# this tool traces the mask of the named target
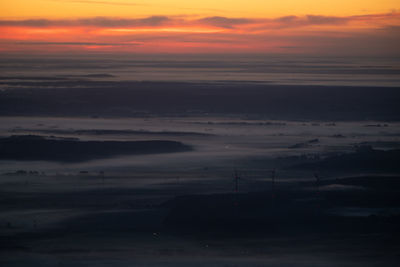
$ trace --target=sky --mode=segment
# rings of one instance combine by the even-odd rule
[[[42,54],[66,52],[83,53],[103,52],[124,53],[263,53],[343,55],[371,55],[400,56],[400,0],[337,0],[333,1],[321,0],[201,0],[186,1],[178,0],[19,0],[0,0],[0,53],[38,53]]]

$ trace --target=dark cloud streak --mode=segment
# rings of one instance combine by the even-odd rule
[[[201,19],[198,20],[198,22],[208,24],[219,27],[226,28],[232,28],[236,25],[247,24],[255,22],[253,21],[255,20],[244,18],[232,18],[217,16],[213,16],[215,17],[208,17]]]
[[[375,14],[359,16],[337,17],[333,16],[307,15],[302,17],[296,16],[285,16],[277,18],[251,19],[253,18],[234,18],[218,16],[210,17],[206,17],[198,19],[178,19],[177,17],[157,16],[152,16],[144,18],[124,18],[98,17],[75,19],[68,20],[68,19],[61,20],[39,19],[15,20],[0,20],[0,26],[50,27],[57,26],[81,26],[104,27],[138,27],[149,26],[149,27],[165,25],[186,25],[201,24],[228,29],[232,29],[241,26],[252,26],[259,29],[266,28],[274,29],[285,28],[293,28],[314,25],[343,25],[355,21],[369,20],[400,17],[400,13],[389,13],[387,14]]]
[[[71,20],[57,20],[39,19],[17,20],[0,20],[0,26],[14,26],[37,27],[67,26],[84,26],[107,27],[113,27],[136,26],[159,26],[171,20],[165,16],[152,16],[147,18],[137,19],[127,19],[117,18],[99,17],[87,18]]]
[[[36,45],[65,46],[126,46],[135,45],[139,45],[141,44],[136,42],[122,43],[111,43],[91,42],[50,42],[30,41],[22,41],[18,42],[1,42],[1,43],[17,45],[32,45],[36,46]]]

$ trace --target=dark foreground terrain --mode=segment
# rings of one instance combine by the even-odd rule
[[[177,152],[190,151],[190,147],[179,142],[173,141],[158,140],[144,141],[80,141],[79,139],[47,137],[28,135],[14,136],[6,138],[0,138],[0,160],[40,160],[68,162],[76,162],[110,157],[118,155],[128,155]]]
[[[277,183],[272,188],[270,181],[264,181],[264,188],[269,186],[269,190],[243,193],[222,193],[212,194],[202,193],[203,187],[196,188],[196,182],[172,185],[168,189],[156,186],[151,189],[133,189],[118,187],[108,177],[104,185],[97,177],[81,177],[81,186],[98,185],[98,189],[79,189],[54,192],[35,192],[36,186],[28,181],[23,192],[2,191],[2,211],[0,248],[2,256],[0,262],[6,266],[30,266],[38,264],[42,266],[185,266],[189,265],[200,266],[218,265],[231,266],[360,266],[377,266],[383,262],[387,266],[396,266],[400,260],[399,223],[399,177],[372,176],[368,177],[351,177],[324,181],[323,185],[318,186],[313,182],[303,182],[291,184]],[[24,208],[37,213],[26,213],[25,218],[17,218],[14,212]],[[18,181],[21,177],[32,182],[38,179],[26,176],[15,176],[13,180]],[[195,194],[184,195],[189,190]],[[67,180],[59,176],[59,182]],[[374,183],[381,186],[372,187]]]

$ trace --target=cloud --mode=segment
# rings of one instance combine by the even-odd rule
[[[215,17],[208,17],[197,20],[198,22],[211,25],[214,26],[224,28],[232,28],[236,25],[248,24],[253,22],[253,20],[245,18],[232,18],[217,16],[213,16]]]
[[[281,17],[274,19],[266,19],[262,25],[271,28],[292,28],[308,26],[317,25],[334,25],[345,24],[352,21],[352,17],[339,17],[331,16],[311,15],[307,15],[302,17],[296,16],[287,16]]]
[[[189,26],[198,25],[210,26],[225,29],[234,29],[244,27],[248,30],[255,29],[269,29],[296,28],[310,26],[339,25],[344,25],[352,23],[363,22],[369,23],[380,22],[390,19],[400,20],[400,13],[389,13],[385,14],[374,14],[358,16],[351,16],[343,17],[315,15],[297,16],[285,16],[277,18],[234,18],[218,16],[210,17],[206,17],[198,19],[187,17],[182,17],[152,16],[144,18],[125,18],[97,17],[89,18],[56,20],[44,19],[8,20],[0,20],[0,26],[15,26],[38,27],[72,26],[91,27],[155,27],[165,25]]]
[[[351,17],[343,17],[325,16],[311,15],[307,15],[306,18],[306,22],[309,24],[315,25],[328,24],[332,25],[343,24],[349,22],[350,19],[351,21]]]
[[[45,27],[54,26],[58,23],[55,21],[53,21],[45,19],[28,19],[26,20],[0,20],[0,26],[15,26],[34,27]],[[66,22],[68,21],[63,21]]]
[[[60,46],[118,46],[135,45],[139,45],[141,44],[136,42],[122,43],[114,43],[110,42],[110,43],[90,42],[50,42],[30,41],[22,41],[18,42],[1,42],[4,43],[18,45],[30,45],[35,46],[39,45]]]
[[[102,17],[89,18],[85,19],[80,19],[76,21],[78,25],[92,26],[101,27],[129,27],[136,26],[134,27],[143,26],[157,26],[162,25],[170,21],[169,17],[163,16],[152,16],[147,18],[137,19],[117,19]]]
[[[135,19],[112,18],[104,17],[98,17],[88,18],[69,20],[59,20],[39,19],[17,20],[0,20],[0,26],[14,26],[37,27],[45,27],[64,26],[68,27],[73,26],[83,26],[106,27],[128,27],[151,26],[158,26],[172,20],[165,16],[152,16],[147,18]]]

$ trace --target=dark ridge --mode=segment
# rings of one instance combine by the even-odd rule
[[[20,80],[22,83],[27,80],[36,81],[43,81],[47,82],[54,81],[67,81],[71,79],[69,78],[113,78],[117,76],[105,73],[93,73],[95,74],[79,75],[67,75],[47,76],[25,76],[21,75],[5,76],[0,76],[0,81],[3,80]]]
[[[358,148],[355,152],[331,156],[319,161],[315,162],[299,164],[292,167],[292,168],[297,169],[332,170],[347,171],[400,171],[400,166],[399,162],[400,156],[400,149],[395,149],[386,151],[382,150],[376,150],[369,146],[363,146]]]
[[[149,154],[158,153],[168,153],[190,151],[191,147],[180,142],[163,140],[135,141],[85,141],[69,140],[53,138],[45,138],[40,136],[30,135],[25,135],[21,136],[13,136],[5,138],[0,138],[0,159],[5,160],[41,160],[67,162],[77,162],[122,155]]]
[[[40,76],[0,76],[0,81],[5,80],[21,80],[21,81],[25,80],[44,81],[65,81],[69,79],[65,77],[58,77]]]
[[[319,143],[319,139],[313,139],[302,143],[298,143],[288,147],[290,149],[303,148],[311,146],[313,144]]]
[[[25,129],[20,128],[11,130],[11,132],[32,132],[36,133],[55,134],[63,134],[86,135],[144,135],[159,135],[182,136],[211,136],[214,134],[196,132],[164,131],[158,131],[136,130],[116,130],[100,129],[78,130],[72,130],[50,129]]]
[[[355,144],[357,146],[370,146],[374,148],[400,148],[400,142],[394,141],[365,141],[367,142],[363,142]]]
[[[306,221],[316,219],[316,211],[313,209],[305,209],[304,205],[294,205],[293,199],[285,198],[280,193],[279,197],[273,200],[270,193],[263,193],[230,194],[190,195],[177,197],[163,204],[171,210],[165,220],[165,224],[169,227],[187,228],[207,230],[208,229],[220,229],[229,230],[241,228],[239,232],[257,230],[264,227],[263,231],[267,231],[271,226],[290,222],[294,217],[303,219],[296,223],[305,223]],[[273,205],[279,201],[279,208]]]
[[[280,122],[219,122],[210,121],[206,122],[193,122],[193,124],[208,125],[218,125],[241,126],[286,126],[286,123]]]
[[[347,120],[369,120],[396,121],[400,120],[400,88],[381,87],[317,86],[299,86],[245,83],[201,83],[167,82],[150,82],[70,80],[68,81],[30,81],[0,82],[6,89],[0,92],[0,116],[43,116],[47,115],[56,116],[93,116],[130,117],[150,115],[175,116],[214,114],[255,114],[269,119],[346,121]]]
[[[390,220],[399,218],[385,217],[378,218],[373,216],[363,217],[346,217],[329,213],[330,209],[338,207],[398,207],[400,199],[397,193],[361,191],[342,192],[342,191],[317,193],[308,191],[294,190],[278,190],[272,197],[271,192],[255,192],[235,194],[220,194],[180,196],[164,203],[163,207],[170,210],[164,222],[167,227],[180,231],[206,232],[215,230],[219,233],[230,232],[240,234],[252,232],[260,233],[296,233],[328,231],[337,233],[352,232],[368,232],[375,231],[385,225],[387,232],[396,229],[397,222],[390,222]]]
[[[344,185],[361,186],[373,190],[400,191],[400,176],[358,176],[356,177],[351,177],[339,178],[332,180],[321,181],[321,185],[337,184]]]
[[[79,75],[65,75],[66,77],[79,78],[113,78],[117,76],[115,76],[110,74],[104,73],[93,73],[95,74]]]

